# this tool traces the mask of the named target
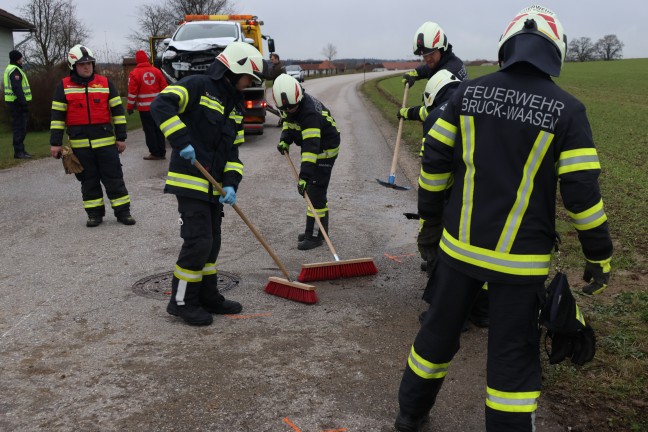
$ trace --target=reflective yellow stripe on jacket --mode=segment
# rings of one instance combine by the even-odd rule
[[[522,276],[548,276],[551,254],[541,255],[527,255],[499,252],[471,245],[454,238],[444,229],[439,247],[447,254],[460,261],[497,272]]]

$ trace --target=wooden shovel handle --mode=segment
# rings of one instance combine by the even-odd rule
[[[288,271],[275,253],[259,232],[244,214],[238,206],[234,203],[233,208],[245,223],[272,258],[276,264],[277,264],[288,281],[291,281]],[[194,164],[200,171],[210,182],[214,187],[222,196],[226,195],[225,191],[204,167],[196,160]]]
[[[399,120],[399,124],[397,134],[393,157],[390,172],[390,176],[395,177],[395,173],[396,169],[401,138],[404,121],[404,118],[401,117]],[[404,91],[404,94],[401,108],[405,108],[407,103],[409,87],[409,83],[406,83]]]

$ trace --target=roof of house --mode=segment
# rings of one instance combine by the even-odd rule
[[[382,63],[383,67],[389,70],[405,70],[414,69],[422,64],[421,62],[414,61],[411,61],[407,62],[384,62]]]
[[[13,31],[27,31],[34,30],[35,26],[24,20],[0,8],[0,26],[9,29]]]

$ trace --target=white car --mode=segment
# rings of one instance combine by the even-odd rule
[[[298,65],[288,65],[290,66],[286,66],[286,73],[291,76],[295,78],[299,82],[304,82],[304,72],[302,68]]]

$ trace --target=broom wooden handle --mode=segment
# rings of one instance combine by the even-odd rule
[[[244,214],[238,206],[237,204],[231,205],[252,232],[257,239],[263,246],[278,266],[288,281],[292,282],[292,281],[286,268],[272,249],[259,232]],[[210,182],[214,187],[222,196],[227,195],[223,189],[203,166],[197,160],[193,163]]]
[[[395,178],[396,169],[401,138],[404,121],[403,117],[399,118],[399,123],[396,140],[392,162],[390,170],[390,179]],[[404,94],[401,108],[405,108],[407,103],[409,87],[409,83],[406,83],[404,91]]]
[[[304,191],[304,196],[311,211],[319,227],[320,231],[323,235],[326,242],[330,250],[334,257],[335,261],[340,261],[335,249],[332,244],[325,229],[324,228],[320,219],[307,193]],[[294,177],[298,180],[299,176],[293,163],[287,151],[283,153],[289,163],[293,173]]]

